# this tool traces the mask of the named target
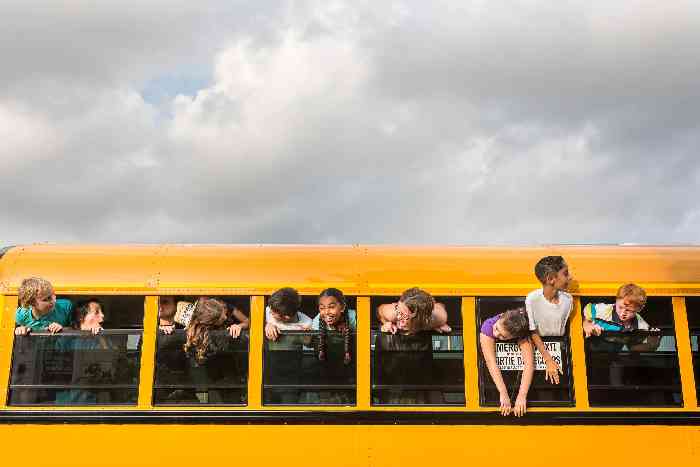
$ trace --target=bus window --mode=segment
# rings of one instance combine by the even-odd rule
[[[686,305],[688,320],[690,331],[691,345],[696,387],[696,400],[700,401],[700,341],[700,297],[686,297]]]
[[[314,324],[313,328],[301,330],[282,330],[276,340],[264,339],[263,405],[356,405],[356,334],[354,328],[348,336],[350,360],[345,362],[345,334],[332,330],[327,330],[325,336],[326,352],[322,361],[319,357],[321,334]],[[301,312],[313,320],[317,318],[318,312],[317,296],[302,296]],[[346,297],[346,313],[356,313],[356,297]]]
[[[589,401],[591,406],[677,407],[682,406],[682,399],[679,366],[675,338],[672,299],[664,297],[649,297],[644,308],[639,313],[652,329],[658,328],[660,330],[623,332],[617,331],[604,331],[601,336],[593,336],[586,339],[585,346]],[[615,304],[615,297],[581,297],[582,310],[589,304]]]
[[[550,336],[542,337],[543,342],[554,359],[558,362],[563,373],[560,377],[560,383],[555,385],[544,379],[546,366],[539,351],[535,350],[535,370],[532,382],[527,396],[528,406],[539,407],[549,407],[573,406],[573,384],[571,368],[569,335],[567,331],[564,336],[558,337]],[[499,406],[499,393],[486,367],[479,343],[479,335],[482,323],[489,318],[509,310],[526,306],[524,297],[479,297],[477,301],[477,345],[480,357],[478,366],[480,403],[482,406],[493,407]],[[496,342],[496,357],[505,383],[511,395],[516,394],[519,388],[523,364],[518,345],[515,341]],[[516,399],[511,397],[512,403]]]
[[[400,332],[393,334],[381,332],[376,312],[377,306],[398,301],[398,297],[371,297],[371,304],[371,389],[372,405],[452,405],[461,406],[465,405],[464,388],[464,365],[461,308],[461,297],[435,297],[436,302],[444,304],[448,314],[448,324],[452,329],[451,333],[441,334],[427,331],[405,336]]]
[[[136,405],[138,389],[144,301],[144,296],[106,296],[100,297],[64,296],[58,298],[70,300],[73,305],[74,326],[68,326],[56,334],[37,329],[24,336],[15,336],[8,401],[9,405]],[[96,335],[80,328],[92,323],[100,323],[103,330]]]
[[[247,401],[249,334],[247,329],[242,330],[236,338],[232,338],[230,327],[245,322],[250,315],[250,297],[244,296],[206,297],[217,301],[215,306],[210,307],[215,312],[222,311],[221,320],[207,328],[208,335],[206,347],[200,355],[196,344],[189,345],[186,352],[187,336],[187,328],[183,322],[189,322],[191,318],[187,314],[188,307],[194,307],[199,297],[193,296],[184,297],[168,296],[160,296],[159,301],[159,327],[156,343],[156,362],[154,378],[153,399],[155,405],[245,405]],[[171,318],[175,310],[179,310],[177,321]]]

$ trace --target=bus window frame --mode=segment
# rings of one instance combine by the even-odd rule
[[[542,337],[543,343],[553,340],[562,342],[562,352],[565,356],[564,361],[567,370],[560,377],[560,385],[553,385],[545,381],[538,387],[542,389],[556,389],[566,380],[566,393],[569,399],[560,401],[531,401],[529,392],[533,390],[535,376],[529,389],[527,403],[529,408],[572,408],[576,406],[575,389],[573,348],[570,331],[571,325],[571,318],[576,308],[574,303],[566,328],[566,332],[562,336],[552,337]],[[496,315],[490,316],[482,320],[480,314],[480,302],[485,301],[496,301],[511,302],[515,305],[525,304],[525,296],[476,296],[475,301],[475,330],[477,353],[478,386],[479,406],[492,409],[499,406],[498,401],[486,402],[486,385],[481,383],[489,381],[488,386],[495,386],[486,367],[479,340],[481,326],[485,320]],[[515,402],[513,395],[518,389],[514,387],[508,387],[511,398],[511,403]],[[515,380],[519,381],[522,376],[522,370],[515,370],[521,373]],[[533,352],[536,351],[533,343]],[[514,341],[506,341],[510,343]]]

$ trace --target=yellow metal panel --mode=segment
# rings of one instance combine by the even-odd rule
[[[357,290],[357,249],[351,246],[330,247],[326,246],[261,246],[229,245],[225,246],[209,245],[170,245],[164,258],[159,278],[159,287],[178,289],[218,288],[230,291],[256,289],[259,294],[269,294],[280,287],[289,286],[296,288],[301,294],[316,294],[326,287],[332,286],[342,289],[346,295],[354,295]]]
[[[146,296],[144,303],[143,338],[141,352],[138,403],[138,408],[143,409],[148,409],[152,408],[153,385],[154,379],[155,356],[158,316],[158,297],[154,296]]]
[[[465,388],[466,405],[468,409],[473,410],[479,407],[478,367],[478,354],[476,334],[476,297],[462,297],[462,308],[464,358]]]
[[[573,311],[570,320],[570,337],[572,361],[572,369],[575,398],[575,405],[576,409],[583,410],[589,408],[588,395],[588,388],[586,367],[584,337],[582,330],[582,318],[581,303],[579,297],[574,297],[574,302]]]
[[[17,306],[17,296],[10,296],[0,295],[0,392],[0,408],[5,407],[7,400],[8,386],[10,377],[11,355],[13,346],[14,332],[14,324],[15,310]]]
[[[574,277],[571,292],[590,295],[613,293],[621,283],[633,281],[645,287],[649,295],[700,295],[700,247],[583,246],[497,247],[367,246],[330,246],[308,245],[280,246],[257,245],[30,245],[11,249],[0,260],[0,288],[15,294],[21,279],[31,275],[40,275],[52,281],[59,293],[125,293],[153,295],[157,293],[213,293],[268,294],[282,285],[296,286],[302,293],[313,294],[328,286],[338,286],[348,295],[396,295],[409,286],[417,285],[443,295],[520,295],[538,286],[531,267],[544,255],[561,254],[567,259]]]
[[[57,440],[91,439],[106,440],[117,448],[99,456],[99,465],[103,467],[146,466],[188,467],[204,464],[211,465],[236,463],[242,465],[283,465],[287,467],[305,467],[310,464],[346,467],[365,466],[409,466],[448,463],[452,465],[488,465],[514,462],[523,467],[540,467],[544,465],[591,466],[590,447],[581,440],[600,439],[612,440],[633,437],[636,448],[622,453],[605,454],[611,463],[622,465],[697,465],[700,455],[700,432],[697,427],[649,426],[417,426],[395,425],[381,426],[259,425],[247,426],[225,425],[46,425],[0,425],[0,438],[7,440],[32,440],[40,431],[42,439]],[[36,449],[31,456],[19,449],[7,449],[3,456],[5,465],[72,467],[93,467],[96,462],[95,456],[71,455]],[[300,448],[286,449],[270,440],[300,440]],[[213,447],[208,444],[211,440],[227,440]]]
[[[248,408],[252,410],[258,410],[262,408],[263,368],[263,347],[264,343],[263,339],[264,327],[265,296],[252,296],[250,308],[249,349],[248,401]]]
[[[110,246],[70,245],[34,245],[13,248],[0,261],[14,262],[11,266],[4,269],[5,277],[0,279],[7,284],[10,290],[15,292],[24,278],[34,276],[44,277],[52,283],[56,291],[61,294],[79,293],[87,291],[100,293],[121,292],[143,293],[144,290],[154,290],[156,286],[156,265],[161,247],[141,245],[114,245]]]
[[[371,332],[371,312],[370,297],[357,297],[357,318],[356,341],[356,361],[357,373],[356,377],[357,391],[357,410],[368,410],[371,406]]]
[[[673,302],[675,331],[680,371],[684,404],[684,408],[688,410],[696,410],[698,406],[698,402],[696,396],[696,384],[694,374],[691,344],[687,314],[686,302],[684,297],[674,297]]]

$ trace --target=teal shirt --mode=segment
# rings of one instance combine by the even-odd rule
[[[16,326],[25,326],[31,329],[46,329],[51,323],[55,322],[63,326],[70,326],[72,322],[72,313],[73,307],[71,301],[66,299],[58,299],[52,311],[46,315],[38,319],[33,316],[31,307],[17,307],[15,320]]]
[[[350,327],[353,331],[356,330],[356,314],[355,310],[349,309],[346,312],[347,321]],[[312,330],[319,330],[319,324],[320,314],[317,314],[314,318],[312,322]]]

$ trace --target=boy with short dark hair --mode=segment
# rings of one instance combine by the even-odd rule
[[[307,330],[311,329],[312,321],[307,315],[299,311],[301,304],[301,298],[296,290],[290,287],[285,287],[274,292],[270,297],[265,312],[265,334],[267,338],[274,341],[278,339],[280,330]]]
[[[535,266],[534,272],[543,287],[528,293],[525,302],[533,344],[542,356],[546,366],[545,380],[549,380],[553,384],[559,384],[559,375],[563,373],[558,363],[554,360],[542,341],[542,336],[563,336],[566,331],[566,326],[573,304],[572,296],[566,291],[572,279],[567,265],[562,256],[547,256],[540,259]]]

